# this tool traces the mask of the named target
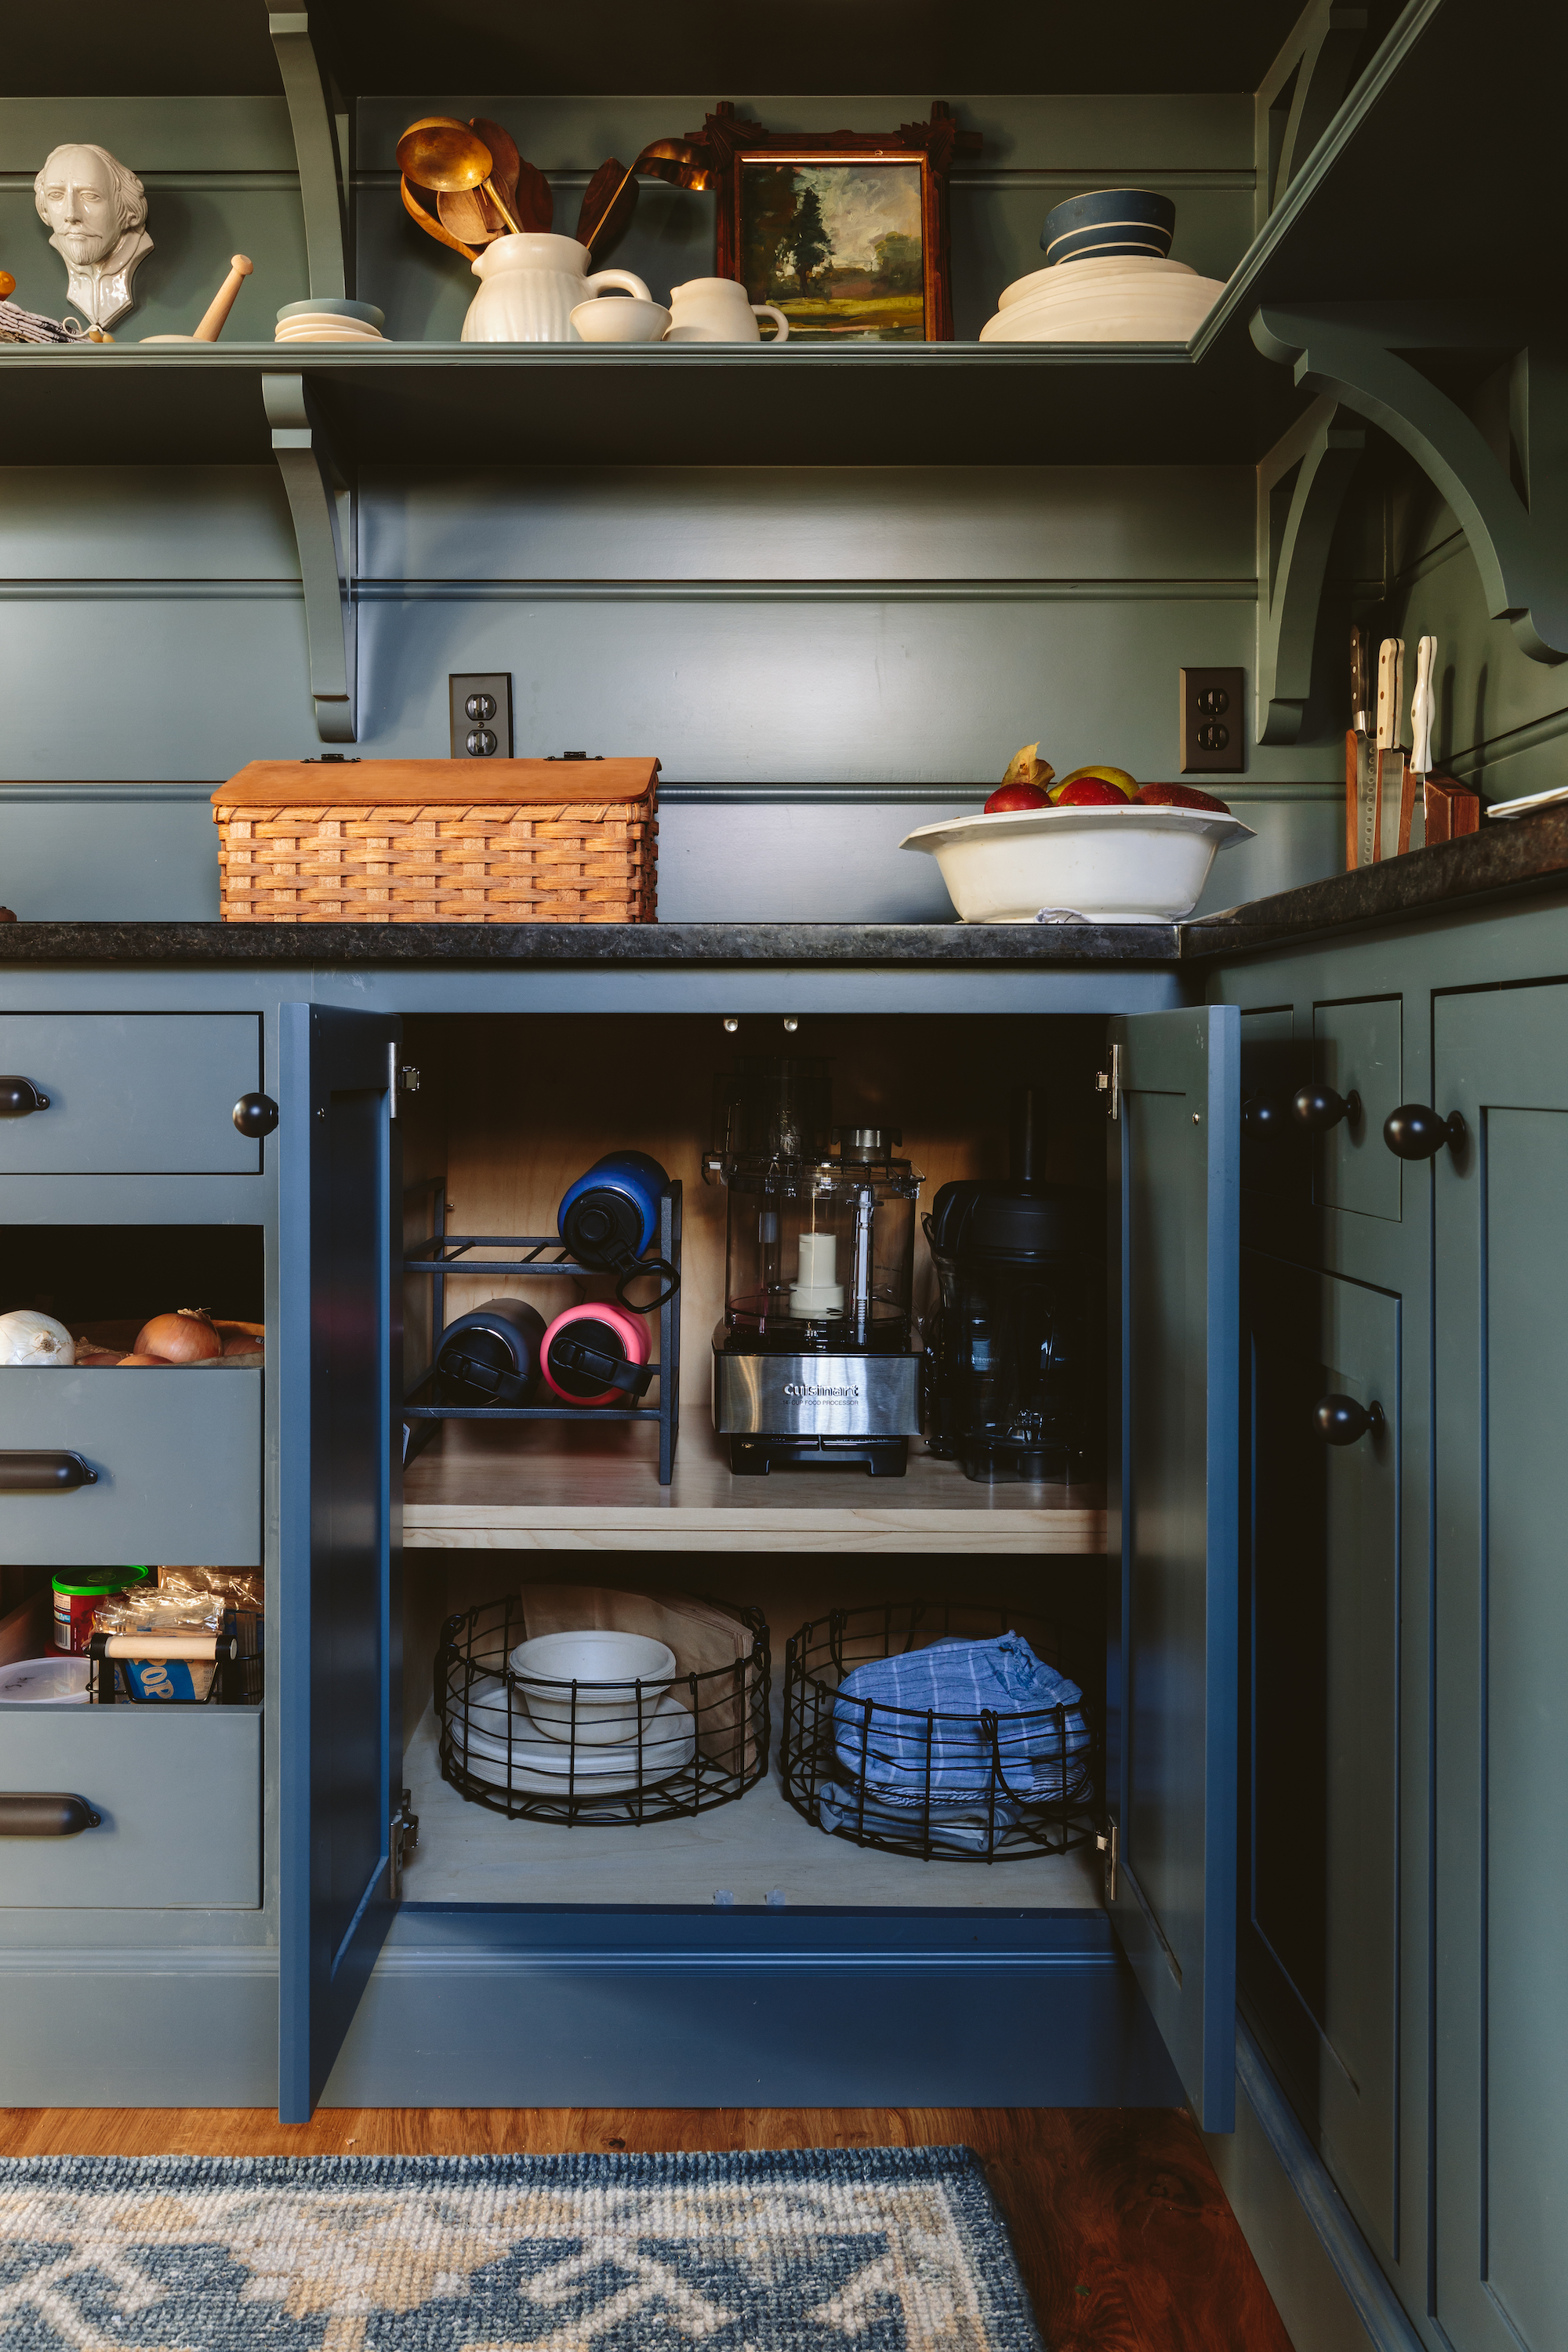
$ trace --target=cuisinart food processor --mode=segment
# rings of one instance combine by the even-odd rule
[[[718,1087],[715,1148],[704,1158],[704,1176],[729,1190],[725,1314],[714,1333],[713,1407],[715,1428],[729,1438],[731,1471],[742,1475],[833,1463],[858,1465],[880,1477],[905,1475],[910,1437],[919,1432],[920,1349],[911,1343],[911,1297],[915,1207],[922,1178],[894,1152],[900,1130],[873,1125],[832,1127],[828,1063],[814,1057],[747,1055]]]

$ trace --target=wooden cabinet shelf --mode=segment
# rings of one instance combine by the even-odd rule
[[[645,1550],[650,1551],[1028,1554],[1098,1554],[1104,1551],[1106,1515],[1100,1489],[972,1485],[954,1464],[929,1457],[912,1442],[907,1478],[883,1481],[847,1469],[733,1477],[710,1432],[700,1424],[682,1431],[672,1486],[659,1490],[650,1432],[638,1427],[605,1428],[533,1424],[522,1430],[447,1423],[435,1444],[410,1466],[405,1481],[405,1544],[412,1549]]]

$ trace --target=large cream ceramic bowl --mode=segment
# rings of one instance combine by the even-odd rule
[[[612,1630],[586,1629],[534,1637],[517,1645],[509,1656],[529,1716],[541,1733],[553,1739],[596,1747],[636,1743],[641,1727],[644,1735],[676,1672],[676,1655],[667,1645],[651,1638]]]
[[[900,845],[933,855],[956,910],[965,923],[1031,923],[1043,909],[1110,924],[1166,923],[1185,918],[1198,902],[1217,850],[1253,836],[1251,829],[1230,814],[1129,803],[1123,807],[1056,808],[984,814],[919,827]]]

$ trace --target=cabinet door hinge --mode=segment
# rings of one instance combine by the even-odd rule
[[[388,1042],[388,1096],[389,1118],[395,1118],[398,1115],[398,1091],[416,1095],[420,1089],[420,1071],[414,1066],[400,1066],[398,1060],[399,1046],[395,1043]]]
[[[419,1818],[410,1811],[412,1790],[401,1790],[398,1810],[391,1816],[389,1830],[389,1896],[394,1901],[400,1899],[403,1873],[408,1853],[418,1842]]]
[[[1109,1068],[1096,1073],[1096,1089],[1106,1097],[1107,1115],[1111,1121],[1119,1120],[1121,1088],[1121,1066],[1122,1047],[1120,1043],[1112,1043],[1109,1049]]]
[[[1112,1822],[1096,1837],[1096,1845],[1104,1857],[1105,1890],[1107,1903],[1112,1903],[1116,1900],[1119,1850],[1119,1828]]]

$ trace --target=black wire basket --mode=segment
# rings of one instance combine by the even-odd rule
[[[1037,1658],[1083,1686],[1057,1626],[1029,1612],[979,1605],[899,1603],[835,1612],[802,1627],[786,1643],[781,1774],[785,1799],[814,1825],[861,1845],[926,1860],[1008,1862],[1094,1844],[1103,1733],[1086,1696],[1081,1705],[952,1713],[891,1705],[843,1691],[845,1677],[859,1665],[926,1649],[941,1641],[994,1639],[1012,1630],[1026,1638]]]
[[[768,1628],[761,1612],[724,1604],[751,1643],[731,1664],[641,1684],[561,1684],[570,1695],[566,1737],[543,1736],[527,1713],[529,1682],[508,1664],[512,1652],[527,1636],[523,1601],[515,1595],[447,1618],[434,1664],[441,1776],[466,1799],[513,1818],[568,1826],[626,1827],[689,1817],[738,1800],[765,1774],[769,1744],[771,1671]],[[611,1690],[625,1701],[635,1735],[612,1749],[577,1737],[579,1702]]]

